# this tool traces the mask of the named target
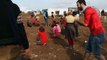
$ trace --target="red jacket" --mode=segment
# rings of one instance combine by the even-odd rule
[[[46,43],[48,40],[47,34],[46,31],[42,32],[40,32],[39,30],[38,35],[42,43]]]
[[[101,22],[100,17],[98,13],[95,9],[91,7],[87,7],[84,12],[84,19],[85,17],[84,23],[87,24],[90,29],[90,31],[92,35],[96,35],[100,34],[104,32],[104,29]]]

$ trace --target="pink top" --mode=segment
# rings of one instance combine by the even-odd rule
[[[59,24],[57,24],[57,28],[58,32],[61,32],[61,28]]]
[[[61,31],[61,29],[58,23],[56,27],[55,25],[52,29],[52,30],[56,35],[60,33]]]
[[[32,23],[35,23],[35,18],[33,18],[31,19]]]

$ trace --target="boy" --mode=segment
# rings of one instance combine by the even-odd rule
[[[73,49],[74,47],[73,48],[74,44],[75,35],[74,31],[75,32],[73,24],[74,24],[74,19],[75,19],[73,15],[72,16],[72,11],[69,11],[68,14],[69,15],[65,17],[66,23],[65,29],[66,31],[66,37],[68,40],[69,45],[70,49]]]

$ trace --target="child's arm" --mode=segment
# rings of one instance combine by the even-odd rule
[[[38,32],[36,35],[36,41],[40,40],[40,39],[39,36],[40,38],[40,33]]]

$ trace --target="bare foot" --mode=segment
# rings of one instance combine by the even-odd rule
[[[44,43],[43,46],[46,46],[46,43]]]

